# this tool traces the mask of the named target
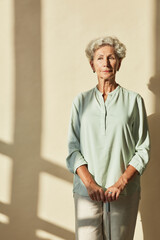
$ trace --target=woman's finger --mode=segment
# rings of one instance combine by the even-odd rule
[[[91,195],[88,196],[92,199],[91,200],[95,201],[94,200],[94,197]]]
[[[96,201],[101,201],[101,198],[99,190],[95,193],[95,197]]]
[[[110,202],[112,201],[112,193],[113,192],[109,191],[107,193],[107,201]]]
[[[114,201],[116,197],[115,196],[116,193],[114,192],[112,192],[111,196],[111,200]]]
[[[102,202],[105,202],[105,195],[103,189],[101,189],[100,192],[100,197]]]
[[[118,200],[120,193],[119,189],[116,194],[116,200]]]

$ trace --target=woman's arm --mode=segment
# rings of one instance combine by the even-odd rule
[[[76,98],[76,105],[74,102],[72,105],[71,115],[69,127],[68,138],[68,153],[69,153],[66,159],[66,163],[69,170],[71,172],[75,174],[78,167],[79,167],[82,165],[87,164],[87,163],[82,154],[80,150],[80,120],[78,102],[78,98]]]
[[[95,201],[105,201],[105,198],[103,189],[99,186],[96,183],[89,172],[87,167],[87,163],[82,154],[80,150],[80,121],[78,104],[76,98],[76,104],[73,103],[72,107],[70,123],[69,128],[69,134],[68,145],[69,155],[68,155],[66,160],[67,166],[70,171],[75,174],[78,174],[85,186],[91,199]]]
[[[137,97],[136,108],[134,116],[133,132],[133,136],[135,143],[135,152],[132,158],[129,163],[129,165],[131,165],[135,168],[136,168],[140,175],[142,175],[149,161],[150,157],[150,139],[148,125],[147,116],[144,102],[141,96],[139,94]]]
[[[92,176],[89,172],[87,168],[87,165],[83,165],[79,167],[78,166],[76,173],[77,171],[77,173],[86,187],[89,195],[92,200],[95,201],[103,201],[104,203],[105,199],[105,195],[103,189],[99,186],[97,185]]]
[[[96,183],[89,172],[87,167],[87,163],[82,154],[80,150],[80,123],[79,108],[78,97],[74,100],[76,101],[72,106],[71,116],[69,128],[68,145],[69,154],[66,160],[67,166],[70,171],[75,174],[78,174],[85,186],[91,199],[95,201],[105,201],[105,197],[103,189],[99,186]]]

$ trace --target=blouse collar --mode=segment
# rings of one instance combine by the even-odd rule
[[[121,87],[118,83],[118,86],[112,91],[107,94],[110,96],[112,96],[120,90]],[[103,93],[99,91],[98,86],[98,84],[95,88],[95,90],[98,96],[101,97],[102,97]]]

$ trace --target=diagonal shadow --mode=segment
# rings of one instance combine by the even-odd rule
[[[9,217],[9,224],[0,224],[0,239],[11,240],[11,239],[20,240],[34,240],[39,238],[35,236],[36,229],[42,229],[52,234],[67,240],[74,240],[74,233],[61,227],[42,220],[37,217],[37,211],[39,188],[39,175],[40,171],[45,171],[52,175],[69,182],[72,182],[72,178],[66,169],[41,158],[40,154],[41,150],[42,112],[42,87],[41,64],[41,5],[39,0],[14,0],[15,24],[15,123],[14,142],[12,146],[1,141],[0,143],[0,152],[9,157],[13,160],[12,185],[11,192],[11,205],[0,203],[0,212]]]
[[[43,220],[41,220],[39,219],[38,223],[38,227],[42,230],[47,231],[49,233],[53,234],[66,240],[73,240],[75,239],[74,236],[73,232],[70,231],[60,227],[54,224],[51,224]]]
[[[73,183],[73,174],[72,174],[65,168],[60,166],[45,159],[41,159],[40,167],[41,171],[44,171],[48,173],[49,174],[54,175],[54,176],[66,181],[70,183]]]
[[[154,114],[153,114],[148,117],[151,139],[151,160],[149,165],[142,179],[142,198],[140,206],[140,210],[142,218],[142,222],[144,235],[144,240],[159,239],[160,234],[159,219],[160,212],[159,209],[159,203],[160,193],[159,189],[160,177],[159,171],[160,167],[159,154],[159,147],[160,125],[160,67],[159,69],[160,63],[160,45],[159,47],[160,39],[160,1],[156,0],[156,16],[155,14],[156,19],[155,38],[156,41],[154,45],[156,50],[155,61],[156,59],[155,72],[156,72],[155,76],[150,79],[148,86],[149,90],[153,92],[155,97],[155,110]]]

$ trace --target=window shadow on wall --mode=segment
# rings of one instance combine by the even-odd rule
[[[42,87],[41,64],[41,5],[39,0],[14,0],[15,26],[15,111],[15,124],[14,141],[13,145],[9,145],[3,142],[0,142],[0,152],[9,157],[13,160],[12,185],[11,190],[11,204],[0,203],[0,213],[1,213],[9,217],[9,224],[0,223],[0,239],[7,240],[41,240],[36,235],[36,230],[39,229],[64,239],[69,240],[74,240],[74,233],[61,227],[38,218],[37,212],[39,189],[39,175],[42,171],[57,177],[71,183],[72,181],[72,177],[66,169],[41,158],[40,152],[41,154],[42,100]]]
[[[150,79],[148,86],[149,90],[153,92],[155,97],[155,112],[151,115],[148,118],[149,125],[151,138],[151,158],[150,163],[144,174],[142,178],[142,198],[140,208],[142,219],[143,230],[144,236],[144,240],[159,239],[160,235],[160,228],[159,224],[160,214],[160,209],[159,205],[160,193],[159,189],[160,183],[160,146],[159,142],[160,134],[160,45],[159,47],[160,39],[160,1],[156,0],[156,26],[155,30],[156,38],[155,46],[156,50],[156,54],[155,58],[156,66],[155,65],[156,72],[155,76]],[[155,48],[152,44],[151,48]]]

